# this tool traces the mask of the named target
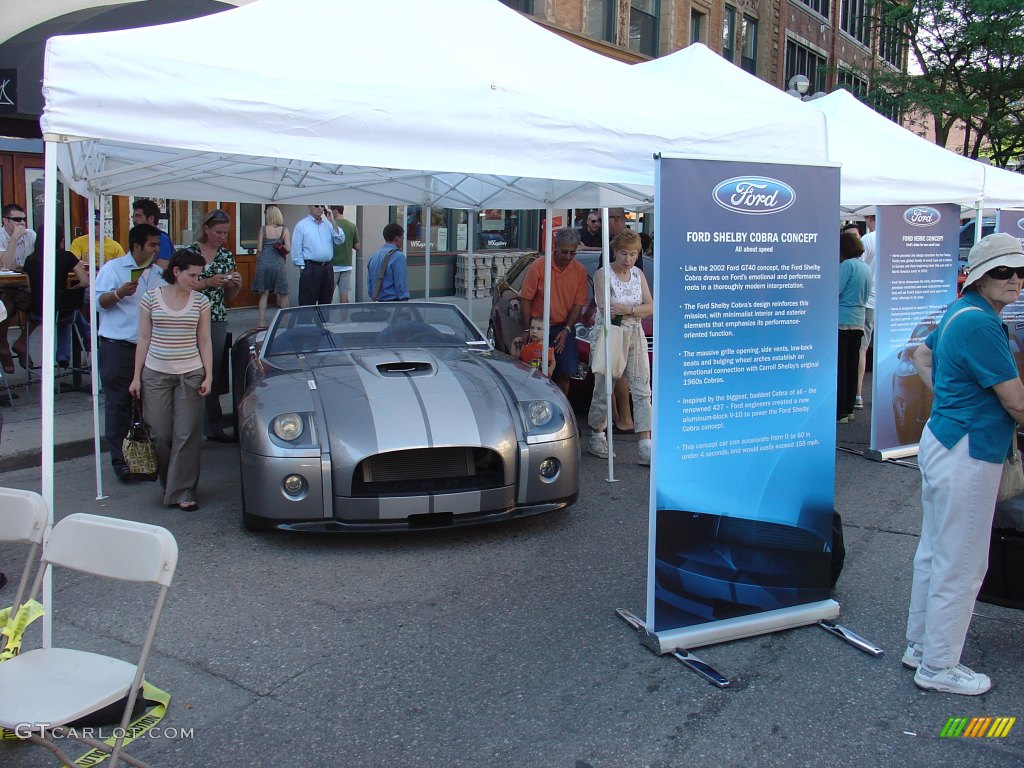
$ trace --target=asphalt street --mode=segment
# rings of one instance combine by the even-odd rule
[[[645,611],[648,471],[635,465],[634,436],[618,438],[618,483],[605,481],[605,462],[584,455],[580,503],[566,512],[478,529],[408,535],[314,536],[246,533],[241,527],[236,446],[203,443],[202,510],[188,514],[160,507],[156,485],[120,485],[107,473],[108,499],[94,501],[92,463],[88,456],[57,464],[56,517],[80,510],[166,525],[177,538],[181,557],[147,677],[173,696],[162,726],[171,738],[143,738],[133,746],[137,756],[158,766],[483,766],[588,768],[742,766],[1020,766],[1024,760],[1024,721],[1003,739],[938,737],[950,716],[1024,716],[1022,613],[978,603],[963,661],[992,675],[995,688],[984,697],[966,698],[919,691],[899,662],[920,509],[918,471],[912,466],[874,463],[857,455],[868,443],[864,417],[840,427],[837,455],[837,505],[846,522],[847,564],[836,593],[844,624],[887,650],[885,658],[871,658],[813,626],[709,647],[696,651],[733,681],[729,689],[714,688],[673,660],[647,651],[614,609]],[[58,571],[55,577],[54,641],[135,659],[126,639],[142,637],[148,591]],[[32,745],[2,742],[0,766],[15,768],[56,765],[50,753]],[[38,490],[38,468],[0,474],[2,485]],[[0,546],[0,570],[14,572],[23,551]]]

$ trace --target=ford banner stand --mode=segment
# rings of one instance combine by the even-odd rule
[[[837,423],[838,236],[834,224],[839,205],[839,167],[834,164],[726,160],[656,154],[655,270],[654,447],[651,474],[646,619],[621,608],[616,614],[641,633],[642,643],[659,655],[670,654],[717,686],[727,687],[728,679],[690,651],[702,646],[815,624],[876,656],[880,649],[835,623],[840,605],[830,597]]]

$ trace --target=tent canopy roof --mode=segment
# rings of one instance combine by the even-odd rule
[[[54,38],[46,46],[44,134],[62,139],[58,162],[64,178],[77,189],[106,193],[139,192],[177,198],[292,202],[412,203],[465,207],[529,207],[631,204],[652,199],[655,152],[809,161],[827,159],[823,118],[734,105],[726,98],[702,104],[675,98],[662,81],[576,45],[544,29],[495,0],[446,0],[444,13],[423,0],[383,0],[370,4],[349,0],[264,0],[208,17],[142,29]],[[629,94],[611,103],[577,92],[576,83],[599,82],[604,92]],[[337,51],[340,44],[351,67],[339,71]],[[266,42],[235,47],[232,40]]]
[[[878,204],[904,205],[951,202],[974,207],[983,196],[988,206],[1024,205],[1024,176],[984,165],[929,142],[883,116],[841,89],[821,98],[803,103],[771,85],[749,74],[701,44],[695,44],[670,55],[633,66],[689,88],[699,88],[707,99],[726,92],[740,103],[818,112],[825,115],[828,127],[829,159],[841,164],[841,206],[851,212]]]

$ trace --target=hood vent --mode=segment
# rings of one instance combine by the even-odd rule
[[[377,364],[376,369],[380,375],[396,377],[405,376],[416,376],[429,375],[434,372],[434,367],[432,363],[423,361],[395,361],[391,361]]]

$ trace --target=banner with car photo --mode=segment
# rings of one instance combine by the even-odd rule
[[[661,157],[656,182],[656,258],[655,451],[652,474],[647,614],[647,628],[688,648],[798,625],[790,620],[796,605],[802,616],[823,609],[803,624],[834,615],[839,606],[828,598],[833,512],[839,262],[836,216],[840,200],[838,167]]]
[[[1020,299],[1005,308],[1001,314],[1001,318],[1010,331],[1010,339],[1011,349],[1018,364],[1018,368],[1024,371],[1024,299]],[[1016,209],[1002,209],[997,212],[994,231],[1008,234],[1016,238],[1024,245],[1024,210]]]
[[[873,347],[870,456],[879,460],[914,455],[931,408],[932,396],[919,377],[913,364],[913,352],[933,330],[957,295],[959,224],[959,205],[937,204],[932,206],[878,206],[876,221],[876,251],[878,282],[876,286],[876,321]]]

